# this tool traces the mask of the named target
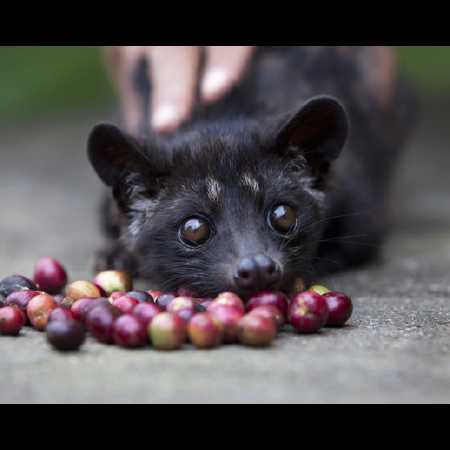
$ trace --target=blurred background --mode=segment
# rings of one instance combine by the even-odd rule
[[[0,61],[2,61],[2,70],[0,74],[0,120],[4,123],[8,121],[25,121],[33,118],[58,114],[85,110],[93,108],[100,109],[112,104],[114,93],[102,65],[99,47],[36,47],[0,47]],[[446,103],[450,98],[450,46],[404,46],[397,49],[403,71],[415,82],[424,100],[432,104]]]

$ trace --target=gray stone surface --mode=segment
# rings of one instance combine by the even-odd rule
[[[19,338],[0,338],[0,402],[375,402],[450,402],[450,180],[449,173],[450,163],[448,114],[441,113],[427,118],[401,163],[393,197],[393,231],[386,244],[383,264],[337,276],[325,281],[331,286],[352,294],[355,304],[355,312],[350,326],[340,330],[326,330],[318,335],[303,337],[284,332],[270,350],[255,350],[232,346],[206,352],[194,351],[188,347],[183,352],[163,353],[152,350],[126,351],[89,342],[80,354],[62,355],[49,350],[43,335],[28,329]],[[87,164],[84,151],[86,136],[92,124],[103,117],[90,114],[86,117],[61,118],[50,123],[45,121],[2,129],[0,136],[0,179],[2,208],[0,214],[0,276],[15,273],[30,274],[37,258],[49,253],[65,262],[73,278],[87,277],[89,256],[100,240],[96,222],[96,207],[101,186]]]

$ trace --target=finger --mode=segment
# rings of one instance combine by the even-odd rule
[[[215,101],[225,94],[241,78],[254,50],[254,47],[248,46],[211,46],[207,48],[207,59],[203,78],[201,84],[201,95],[203,100],[207,102]]]
[[[120,48],[120,58],[118,59],[117,80],[117,84],[119,88],[119,96],[122,110],[124,115],[125,127],[130,133],[137,133],[139,128],[140,122],[142,116],[141,105],[139,95],[134,86],[132,76],[141,58],[145,56],[145,47],[129,46]]]
[[[156,131],[164,133],[175,130],[190,114],[193,107],[200,55],[200,47],[183,47],[152,47],[152,53],[151,76],[153,89],[151,103],[151,125]]]

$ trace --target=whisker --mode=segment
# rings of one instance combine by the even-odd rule
[[[324,239],[319,240],[316,242],[322,243],[320,242],[325,242],[339,240],[344,240],[361,237],[362,238],[366,238],[370,236],[367,234],[354,234],[356,235],[352,235],[336,236]]]
[[[316,226],[323,223],[329,222],[329,221],[338,219],[350,217],[361,216],[372,213],[371,209],[366,211],[352,213],[333,216],[327,217],[318,221],[313,222],[302,227],[302,231],[309,228],[313,226]]]

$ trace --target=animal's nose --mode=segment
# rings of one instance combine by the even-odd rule
[[[255,256],[243,258],[238,264],[234,278],[236,285],[240,288],[248,290],[255,290],[264,289],[269,287],[280,281],[282,275],[280,266],[274,260],[267,256],[261,254]]]

